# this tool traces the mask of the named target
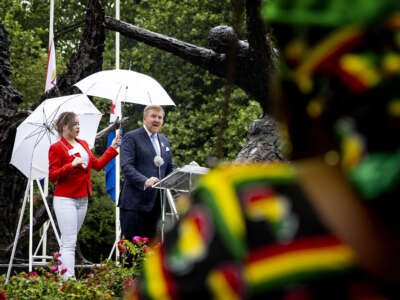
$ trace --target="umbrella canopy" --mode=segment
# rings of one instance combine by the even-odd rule
[[[83,79],[75,84],[84,94],[101,97],[115,101],[116,103],[121,102],[127,102],[145,105],[176,105],[164,89],[156,80],[149,76],[144,74],[128,70],[108,70],[95,73]]]
[[[43,102],[18,126],[10,163],[16,167],[27,177],[32,180],[36,179],[40,179],[48,175],[48,153],[50,145],[58,141],[60,138],[53,126],[59,115],[63,112],[71,111],[77,114],[80,124],[80,132],[78,137],[87,141],[90,147],[94,146],[97,130],[102,114],[93,104],[86,95],[80,94],[72,95],[48,99]]]

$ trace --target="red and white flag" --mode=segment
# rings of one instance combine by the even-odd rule
[[[45,91],[46,92],[52,88],[56,85],[56,60],[54,43],[53,39],[51,39],[49,49],[47,65]]]
[[[117,117],[120,117],[121,120],[121,101],[113,100],[112,99],[112,103],[110,113],[110,123],[112,123],[116,121]]]

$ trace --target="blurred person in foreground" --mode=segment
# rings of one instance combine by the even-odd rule
[[[294,71],[291,75],[278,81],[274,100],[276,105],[275,116],[286,132],[294,163],[244,164],[222,165],[203,177],[198,188],[193,194],[193,205],[182,218],[175,229],[166,235],[167,245],[155,249],[147,256],[141,278],[132,289],[137,291],[126,297],[150,299],[276,299],[293,300],[326,299],[399,299],[400,261],[398,254],[400,250],[398,207],[400,189],[400,61],[398,54],[400,46],[400,15],[391,15],[370,27],[344,32],[340,30],[324,37],[323,41],[297,62],[288,66]]]
[[[49,150],[49,180],[56,183],[53,206],[57,218],[57,222],[61,232],[61,243],[60,250],[62,265],[66,270],[62,277],[65,279],[75,276],[75,249],[78,235],[86,214],[88,203],[88,197],[92,195],[92,190],[90,176],[91,169],[99,171],[105,167],[118,153],[117,149],[120,144],[120,140],[119,136],[115,137],[111,145],[99,159],[93,155],[86,141],[77,138],[80,132],[80,128],[78,116],[72,112],[62,112],[55,123],[55,127],[60,136],[60,140],[52,145]]]

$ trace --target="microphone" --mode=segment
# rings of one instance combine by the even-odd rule
[[[164,163],[164,161],[162,157],[157,155],[157,156],[154,157],[154,163],[157,167],[161,167]]]
[[[157,155],[157,156],[154,157],[154,163],[158,168],[159,176],[160,181],[161,179],[161,172],[160,168],[164,163],[164,161],[162,157]]]

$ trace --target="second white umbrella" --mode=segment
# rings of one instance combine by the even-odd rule
[[[127,70],[108,70],[95,73],[83,79],[75,84],[84,94],[100,97],[112,100],[116,102],[127,102],[145,105],[175,105],[175,104],[163,87],[153,78],[147,75],[133,71]]]

